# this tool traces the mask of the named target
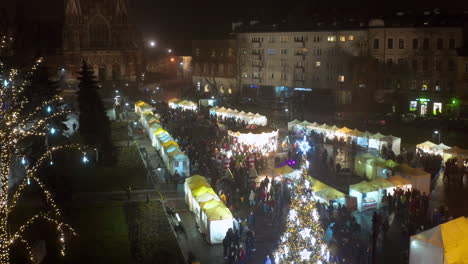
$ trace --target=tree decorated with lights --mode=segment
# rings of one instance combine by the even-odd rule
[[[308,172],[308,163],[305,157],[306,153],[310,150],[310,146],[304,136],[303,140],[298,142],[298,146],[299,150],[302,154],[303,163],[301,167],[301,176],[298,180],[291,201],[289,213],[287,217],[286,230],[280,239],[279,246],[273,254],[276,264],[323,264],[327,263],[329,253],[324,238],[324,233],[319,221],[319,216],[316,207],[316,203],[313,192],[310,188],[310,182],[307,178]]]
[[[27,238],[28,233],[35,224],[40,221],[48,222],[56,228],[61,255],[65,255],[65,241],[69,234],[75,234],[74,230],[67,224],[62,221],[62,215],[54,199],[53,195],[37,175],[39,170],[45,165],[53,165],[53,156],[58,152],[68,150],[78,150],[84,153],[82,147],[76,144],[50,146],[41,154],[34,158],[28,158],[25,154],[27,142],[34,138],[45,138],[49,132],[48,123],[55,118],[67,114],[67,110],[59,109],[51,109],[50,105],[54,105],[63,99],[58,96],[54,96],[49,100],[43,101],[33,109],[28,109],[29,101],[25,94],[25,89],[31,76],[43,60],[39,58],[28,72],[21,73],[16,69],[8,67],[0,60],[0,183],[1,187],[0,194],[0,264],[10,263],[10,254],[12,249],[20,246],[26,249],[28,259],[33,263],[34,259],[31,245]],[[37,214],[31,216],[21,223],[12,223],[13,214],[26,215],[15,206],[30,183],[36,185],[39,189],[45,205]],[[25,175],[14,188],[8,188],[15,183],[10,182],[13,175],[17,174],[18,163],[23,169]],[[0,54],[4,54],[2,49],[7,48],[3,44],[0,48]],[[6,43],[7,39],[3,36],[2,43]]]

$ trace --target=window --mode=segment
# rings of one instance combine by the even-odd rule
[[[280,41],[281,43],[285,43],[288,42],[288,36],[280,36]]]
[[[393,40],[394,39],[390,38],[387,40],[388,44],[387,47],[388,45],[388,49],[393,49]]]
[[[287,80],[287,74],[285,73],[281,73],[281,80]]]
[[[281,62],[281,67],[287,67],[288,66],[287,61],[283,60],[281,60],[280,64]]]
[[[270,43],[274,43],[275,42],[275,38],[273,36],[269,36],[268,38],[268,42]]]
[[[340,36],[340,41],[345,42],[346,40],[346,36]]]
[[[399,39],[399,49],[404,49],[404,40],[403,39]]]
[[[287,55],[287,49],[281,49],[281,55]]]
[[[252,37],[251,40],[252,43],[258,43],[263,42],[263,37]]]
[[[260,73],[258,72],[253,72],[252,74],[252,78],[257,79],[261,78],[260,77]]]
[[[454,88],[454,84],[453,81],[449,81],[447,84],[447,87],[448,91],[452,92]]]
[[[316,61],[315,64],[315,68],[320,68],[321,64],[321,62],[320,61]]]
[[[467,73],[468,73],[468,63],[465,63],[464,66],[464,72]]]
[[[410,103],[409,110],[412,111],[416,111],[417,109],[417,101],[410,101]]]
[[[388,58],[387,61],[387,68],[390,69],[392,68],[393,64],[393,60],[390,58]]]
[[[434,88],[436,92],[440,92],[441,91],[440,82],[437,80],[435,83],[435,87]]]
[[[449,49],[455,49],[455,39],[451,38],[449,40]]]
[[[413,49],[418,49],[419,47],[419,43],[418,39],[413,39],[412,43]]]
[[[415,90],[416,89],[417,81],[416,80],[412,80],[411,79],[410,84],[409,86],[411,90]]]
[[[336,40],[336,36],[328,36],[327,39],[328,42],[335,42]]]
[[[234,52],[235,51],[231,48],[228,48],[227,56],[230,57],[232,57]]]
[[[423,59],[422,63],[422,67],[423,71],[427,71],[428,69],[428,63],[427,59]]]
[[[406,64],[406,60],[404,59],[398,59],[398,64],[401,65],[405,65]]]
[[[396,88],[399,89],[401,88],[401,84],[400,80],[397,80],[396,83]]]
[[[243,79],[244,78],[248,78],[248,74],[245,72],[243,73],[242,74]]]
[[[246,42],[246,38],[245,37],[241,37],[240,40],[241,43],[245,43]]]
[[[448,63],[448,71],[454,71],[455,69],[455,64],[453,60],[449,60]]]
[[[422,83],[421,87],[421,91],[428,91],[429,85],[429,81],[425,80],[423,80]]]
[[[428,50],[429,48],[429,40],[430,39],[427,38],[423,39],[423,48],[424,50]]]
[[[338,82],[339,82],[343,83],[345,79],[344,75],[339,75],[338,78]]]
[[[90,46],[93,47],[103,47],[107,46],[110,38],[110,34],[108,26],[106,22],[102,17],[98,16],[92,20],[90,24],[89,31]]]
[[[434,102],[433,105],[433,114],[436,115],[440,114],[442,111],[442,103],[438,102]]]
[[[413,60],[412,63],[412,69],[415,71],[419,70],[418,69],[418,64],[417,60]]]
[[[436,46],[437,44],[437,49],[439,50],[443,49],[443,40],[442,38],[438,38],[437,41]]]
[[[435,71],[441,71],[441,68],[442,64],[440,60],[435,60],[434,65],[435,63],[434,67],[435,65]]]
[[[275,55],[276,54],[276,50],[272,48],[271,48],[267,50],[269,56],[270,55]]]
[[[349,41],[353,41],[354,40],[354,36],[353,35],[349,35],[348,38]]]
[[[294,41],[297,42],[304,42],[305,39],[304,36],[294,36]]]
[[[271,77],[270,75],[271,79],[274,79],[274,73],[271,73]]]
[[[379,49],[379,39],[374,39],[373,44],[373,48],[375,49]]]
[[[198,56],[196,57],[200,56],[200,48],[196,48],[195,51],[195,56]]]
[[[242,52],[243,55],[247,55],[248,53],[248,52],[245,48]]]

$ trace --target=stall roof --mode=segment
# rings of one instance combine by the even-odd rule
[[[199,203],[206,202],[210,200],[218,200],[219,202],[220,198],[218,196],[210,193],[207,193],[203,194],[195,198],[195,200]]]
[[[395,175],[391,177],[386,180],[392,183],[396,186],[400,186],[411,185],[411,181],[399,175]]]
[[[349,189],[352,189],[360,193],[367,193],[379,190],[379,188],[368,183],[369,182],[363,181],[362,182],[352,185],[349,186]]]
[[[343,198],[346,196],[345,194],[335,189],[330,187],[331,188],[326,188],[316,192],[316,195],[328,201],[337,200],[335,199]]]
[[[290,122],[288,122],[289,127],[290,126],[293,126],[301,123],[302,122],[296,119]]]
[[[312,189],[314,192],[318,192],[319,191],[327,188],[331,188],[330,186],[314,178],[312,178]]]
[[[207,216],[210,221],[222,220],[231,219],[233,218],[232,214],[229,210],[229,209],[224,206],[219,206],[205,210],[205,212]]]
[[[187,177],[185,180],[185,181],[187,184],[191,184],[192,182],[203,181],[207,182],[207,180],[204,176],[198,175],[194,175],[190,177]]]
[[[399,164],[394,161],[390,159],[391,160],[387,160],[385,164],[385,167],[390,168],[390,169],[395,167],[399,165]]]
[[[190,190],[195,190],[203,186],[207,187],[211,187],[211,186],[206,180],[204,181],[195,181],[190,183],[189,186]]]
[[[159,135],[165,133],[169,133],[167,131],[162,128],[159,129],[155,131],[154,132],[155,135]]]
[[[380,140],[381,139],[385,137],[386,137],[386,136],[378,132],[377,133],[372,135],[371,137],[370,135],[371,138]]]
[[[225,206],[223,202],[219,200],[213,199],[212,199],[205,202],[202,202],[201,201],[200,206],[203,210],[207,210],[218,206]]]
[[[283,166],[279,168],[275,168],[274,171],[276,173],[281,175],[285,175],[291,173],[295,171],[294,169],[287,165]]]
[[[195,198],[206,193],[210,193],[216,195],[215,191],[210,187],[204,186],[202,186],[196,189],[192,190],[192,193]]]
[[[371,185],[372,185],[380,189],[383,189],[395,187],[395,185],[387,180],[383,178],[378,178],[370,182],[367,183]]]
[[[357,136],[362,136],[363,134],[364,133],[356,129],[355,129],[353,130],[349,133],[351,136],[359,137]]]
[[[171,140],[169,141],[168,141],[164,143],[163,142],[163,147],[166,148],[170,147],[172,145],[177,147],[180,148],[177,142],[176,142],[172,140]]]
[[[464,156],[468,156],[468,150],[463,149],[457,146],[455,146],[449,149],[444,151],[444,153],[455,155]]]
[[[350,132],[354,131],[350,129],[345,126],[345,127],[342,128],[337,130],[336,132],[346,134],[352,133]]]
[[[441,225],[442,238],[445,250],[445,254],[448,264],[452,264],[461,263],[465,262],[468,258],[468,220],[464,217],[460,217],[456,219],[448,222]]]

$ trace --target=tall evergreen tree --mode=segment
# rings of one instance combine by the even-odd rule
[[[97,146],[102,154],[100,154],[100,160],[105,160],[110,161],[112,158],[112,146],[110,120],[106,114],[105,109],[98,90],[99,88],[93,72],[84,61],[80,73],[80,77],[78,77],[79,82],[79,91],[77,91],[79,108],[79,132],[85,144]]]

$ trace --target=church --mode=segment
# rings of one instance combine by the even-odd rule
[[[62,49],[64,70],[66,74],[66,79],[76,80],[76,72],[78,72],[82,61],[86,61],[94,70],[97,77],[101,82],[110,81],[116,82],[123,81],[136,81],[142,69],[142,55],[140,47],[141,38],[133,25],[129,23],[128,12],[128,5],[127,0],[66,0],[64,8],[63,41],[63,45]]]
[[[10,27],[15,40],[16,54],[24,60],[29,61],[40,56],[45,58],[45,63],[68,88],[76,87],[78,74],[84,60],[93,69],[97,78],[103,85],[123,82],[130,83],[138,81],[144,69],[142,38],[134,25],[130,22],[128,0],[44,0],[38,1],[18,0],[14,8],[14,15],[10,20]]]

